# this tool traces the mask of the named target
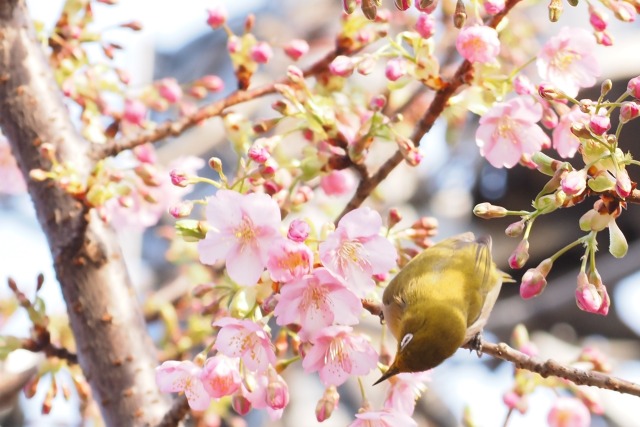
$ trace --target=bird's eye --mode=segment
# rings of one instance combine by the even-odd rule
[[[410,334],[406,334],[402,339],[400,343],[400,348],[403,349],[404,349],[409,342],[413,339],[413,334],[409,333]]]

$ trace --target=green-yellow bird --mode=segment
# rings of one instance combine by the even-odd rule
[[[468,232],[444,240],[425,250],[408,263],[389,284],[383,294],[383,312],[385,321],[398,343],[395,359],[386,372],[375,384],[399,373],[425,371],[438,365],[453,354],[460,346],[468,342],[481,332],[496,301],[503,281],[512,281],[509,275],[498,270],[491,256],[491,238],[487,236],[476,239],[472,232]]]

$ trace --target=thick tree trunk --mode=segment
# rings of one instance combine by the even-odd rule
[[[39,147],[44,143],[55,145],[58,161],[72,165],[83,176],[87,176],[92,166],[87,155],[88,145],[74,129],[40,45],[36,39],[24,0],[0,0],[0,125],[28,182],[28,187],[41,225],[48,238],[57,274],[67,306],[71,325],[76,340],[79,362],[90,383],[107,425],[116,427],[156,424],[168,408],[167,403],[159,393],[154,380],[155,357],[153,344],[147,334],[140,308],[137,302],[117,243],[111,229],[100,221],[94,211],[88,210],[80,203],[51,182],[35,182],[28,179],[29,171],[36,168],[49,169],[51,165],[41,156]]]

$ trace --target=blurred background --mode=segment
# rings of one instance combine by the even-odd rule
[[[617,261],[607,253],[607,233],[603,233],[598,268],[612,298],[612,308],[607,317],[583,313],[575,304],[574,291],[581,249],[567,253],[554,265],[546,291],[536,299],[525,301],[519,297],[517,285],[505,285],[484,336],[488,341],[507,340],[517,323],[526,324],[543,357],[551,357],[563,363],[575,359],[583,345],[595,346],[611,357],[615,375],[640,383],[640,275],[639,208],[631,205],[618,222],[630,244],[626,258]],[[400,166],[381,187],[388,206],[398,207],[409,223],[419,216],[432,215],[440,221],[439,238],[468,230],[493,236],[495,261],[507,272],[506,260],[519,241],[503,235],[508,219],[479,220],[470,214],[475,203],[486,201],[515,210],[527,208],[547,178],[516,166],[513,170],[495,169],[477,155],[472,122],[454,144],[447,143],[445,126],[438,122],[421,146],[425,157],[419,168]],[[125,47],[114,62],[131,73],[133,88],[170,75],[180,82],[190,82],[206,74],[217,74],[225,80],[225,90],[206,101],[222,97],[234,90],[234,76],[226,50],[226,37],[223,31],[212,31],[206,24],[206,9],[213,6],[214,0],[123,0],[117,6],[95,5],[95,28],[108,30],[104,37]],[[501,396],[512,387],[513,366],[462,351],[433,372],[426,392],[417,407],[415,417],[421,426],[454,426],[459,424],[465,407],[479,427],[502,425],[507,411]],[[331,49],[341,13],[340,0],[299,1],[295,0],[226,0],[230,26],[240,33],[248,12],[257,15],[256,33],[276,47],[292,38],[304,38],[311,44],[311,53],[301,62],[308,65]],[[45,274],[44,296],[49,314],[66,312],[57,286],[48,247],[37,222],[28,195],[0,195],[0,284],[12,276],[27,295],[34,294],[36,274]],[[66,401],[59,395],[49,416],[40,415],[42,392],[29,401],[19,390],[43,360],[27,351],[15,351],[0,367],[0,426],[81,426],[77,398]],[[161,236],[161,228],[174,222],[168,216],[147,231],[122,230],[121,239],[128,266],[141,298],[168,283],[175,285],[176,270],[164,259],[169,244]],[[616,39],[613,47],[598,49],[604,77],[614,80],[614,98],[625,90],[628,79],[640,74],[640,55],[634,54],[640,41],[640,26],[636,23],[621,24],[613,20],[610,31]],[[291,402],[281,421],[270,422],[262,411],[253,411],[246,420],[250,426],[315,426],[314,408],[324,389],[315,376],[289,370],[285,373],[291,389]],[[581,207],[553,212],[536,223],[531,240],[531,256],[527,266],[533,266],[582,234],[576,221],[594,202],[587,200]],[[225,162],[235,157],[225,138],[221,122],[215,118],[175,139],[158,144],[158,155],[165,164],[179,155],[218,156]],[[605,417],[593,417],[593,426],[638,426],[633,409],[638,407],[639,399],[597,389],[605,408]],[[527,414],[513,414],[510,426],[545,426],[547,413],[556,395],[545,388],[533,394]],[[357,384],[349,382],[341,388],[340,408],[323,426],[346,426],[361,405]],[[63,0],[28,0],[32,16],[48,28],[53,27],[63,5]],[[0,334],[27,336],[30,327],[22,309],[5,319],[0,308]],[[623,129],[620,147],[640,158],[639,124],[637,120]],[[254,87],[282,74],[289,62],[278,55],[253,80]],[[586,4],[566,10],[556,26],[572,25],[588,28]],[[273,116],[268,103],[255,102],[233,108],[253,118]],[[545,3],[528,10],[541,33],[541,41],[550,31]],[[144,30],[136,33],[116,28],[119,24],[133,20],[143,22]],[[0,304],[12,296],[4,284],[0,288]],[[379,327],[374,318],[364,325],[374,336]],[[381,387],[368,390],[372,401],[385,390]],[[580,97],[597,98],[599,90],[587,91]],[[205,189],[196,188],[195,197],[205,197]],[[157,114],[152,119],[161,121],[170,117]],[[384,76],[380,71],[378,85],[384,87]],[[637,181],[640,177],[631,169],[631,179]],[[523,271],[512,271],[518,281]],[[182,284],[182,291],[194,284]]]

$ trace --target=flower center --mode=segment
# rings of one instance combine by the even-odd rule
[[[247,215],[243,215],[241,222],[234,230],[234,234],[237,239],[243,243],[249,243],[253,241],[256,237],[256,232],[255,227],[251,219]]]
[[[570,68],[573,63],[581,57],[574,52],[568,51],[559,51],[553,58],[551,62],[551,66],[559,70],[564,71]]]
[[[360,259],[360,251],[363,247],[361,243],[352,241],[345,241],[341,246],[339,250],[339,258],[343,261],[358,262]]]

